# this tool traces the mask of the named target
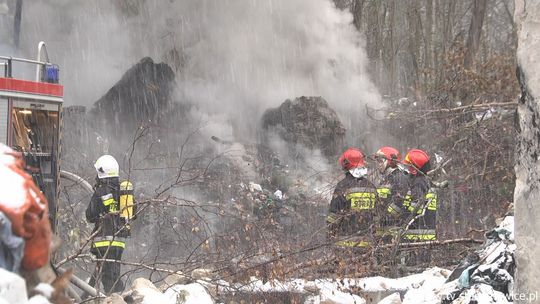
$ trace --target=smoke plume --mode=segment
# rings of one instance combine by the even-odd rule
[[[22,33],[23,49],[33,51],[39,40],[47,41],[51,61],[61,65],[62,81],[66,88],[66,104],[90,105],[107,91],[130,66],[145,56],[151,56],[157,61],[165,60],[177,69],[179,99],[195,104],[208,114],[225,113],[238,134],[250,134],[240,129],[252,130],[265,108],[277,106],[286,99],[301,96],[323,96],[340,115],[347,127],[353,127],[360,118],[365,104],[376,105],[381,98],[366,72],[367,61],[359,34],[353,26],[351,13],[337,10],[331,0],[278,0],[256,1],[218,0],[181,1],[145,0],[101,1],[93,0],[35,0],[24,4]]]

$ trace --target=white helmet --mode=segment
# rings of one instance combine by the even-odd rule
[[[118,163],[115,159],[115,158],[109,155],[104,155],[100,157],[99,157],[94,166],[97,172],[99,180],[100,179],[111,177],[118,177],[119,175],[119,167]]]

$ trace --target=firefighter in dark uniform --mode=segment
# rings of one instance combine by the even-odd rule
[[[327,223],[329,231],[329,237],[334,238],[338,237],[342,239],[336,243],[337,246],[346,247],[364,247],[369,245],[374,229],[374,223],[376,200],[376,188],[373,183],[366,178],[367,174],[363,153],[358,148],[348,148],[339,159],[340,164],[345,173],[345,178],[338,183],[333,194],[327,218]],[[360,238],[342,238],[348,236],[360,236]]]
[[[401,156],[398,150],[392,147],[387,146],[379,149],[374,155],[379,173],[382,175],[382,179],[377,189],[379,200],[379,202],[385,210],[386,215],[383,220],[383,226],[388,227],[401,225],[400,220],[407,211],[403,204],[409,188],[409,178],[403,167],[397,165],[401,163]]]
[[[432,241],[436,240],[436,223],[437,201],[437,196],[430,186],[430,181],[427,174],[431,168],[429,155],[426,152],[418,149],[412,149],[407,154],[403,162],[409,172],[410,177],[409,184],[409,191],[404,203],[409,213],[407,219],[409,220],[408,227],[404,235],[404,239],[408,241]]]
[[[97,171],[96,185],[94,187],[94,192],[86,211],[86,219],[91,223],[95,224],[93,233],[98,231],[92,243],[90,252],[99,259],[109,259],[120,261],[125,247],[125,223],[122,219],[120,208],[120,195],[119,166],[116,160],[111,155],[103,155],[98,159],[94,165]],[[89,283],[94,286],[101,280],[105,293],[120,292],[124,290],[124,284],[120,278],[120,263],[112,262],[98,262],[96,266],[96,270]]]

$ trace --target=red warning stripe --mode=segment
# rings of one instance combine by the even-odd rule
[[[8,78],[0,78],[0,91],[8,91],[25,93],[32,94],[37,94],[53,96],[59,97],[63,97],[63,85],[41,82],[36,82],[16,79]]]

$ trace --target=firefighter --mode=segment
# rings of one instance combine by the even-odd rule
[[[427,174],[431,168],[429,155],[425,151],[417,149],[411,149],[406,155],[403,163],[408,170],[410,176],[409,185],[409,193],[404,202],[404,206],[408,209],[409,215],[407,219],[408,228],[404,236],[405,240],[412,241],[429,241],[436,240],[436,222],[437,200],[436,193],[430,189],[430,181]]]
[[[92,197],[86,211],[86,219],[91,223],[95,224],[93,233],[97,233],[92,243],[90,252],[99,259],[109,259],[120,261],[125,247],[125,235],[123,235],[125,226],[122,219],[119,203],[120,195],[119,166],[115,158],[109,155],[102,155],[96,162],[94,166],[97,172],[96,183]],[[124,290],[124,285],[120,277],[120,263],[112,262],[97,262],[96,269],[91,279],[90,283],[93,287],[101,280],[105,293],[120,292]]]
[[[401,166],[397,166],[401,161],[401,156],[399,151],[395,148],[386,146],[381,148],[373,155],[377,163],[377,169],[382,177],[380,184],[377,190],[381,202],[384,202],[383,207],[388,215],[384,220],[385,221],[384,225],[387,226],[397,225],[399,220],[406,212],[406,208],[404,208],[403,203],[407,193],[409,184],[409,179],[406,173]]]
[[[346,175],[337,185],[334,191],[330,205],[327,221],[330,237],[336,237],[351,236],[357,234],[361,236],[361,240],[355,240],[349,239],[338,241],[335,245],[347,247],[363,247],[369,244],[368,237],[373,230],[373,223],[376,200],[376,188],[371,181],[366,178],[368,172],[365,166],[364,156],[360,149],[354,148],[349,148],[339,157],[339,162]]]

